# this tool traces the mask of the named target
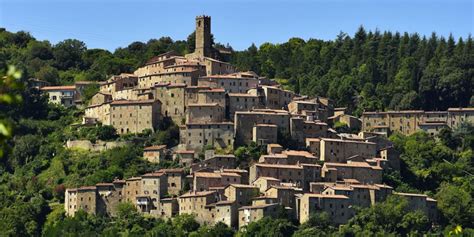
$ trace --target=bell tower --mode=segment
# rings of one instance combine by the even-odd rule
[[[212,17],[203,15],[204,16],[197,16],[196,19],[195,41],[195,55],[202,57],[210,57],[211,53],[211,18]]]

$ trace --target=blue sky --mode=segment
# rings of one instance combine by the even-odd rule
[[[245,49],[252,43],[259,45],[265,42],[279,43],[287,41],[290,37],[299,37],[304,39],[315,38],[329,40],[334,39],[341,30],[351,35],[362,25],[369,30],[378,29],[413,33],[417,32],[423,35],[430,35],[434,30],[438,35],[447,36],[451,33],[456,37],[466,37],[474,31],[474,5],[472,0],[361,0],[345,1],[341,0],[285,1],[280,0],[270,1],[236,1],[232,0],[192,1],[177,0],[173,1],[117,0],[81,0],[77,1],[65,0],[0,0],[0,26],[10,31],[27,30],[40,40],[48,40],[55,43],[68,38],[74,38],[84,41],[89,48],[104,48],[112,51],[118,47],[124,47],[134,41],[145,41],[167,35],[175,39],[185,39],[194,29],[194,16],[203,14],[212,16],[212,31],[217,42],[228,43],[236,49]]]

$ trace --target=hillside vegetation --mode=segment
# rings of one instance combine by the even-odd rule
[[[121,205],[118,217],[111,218],[80,213],[73,218],[64,217],[63,203],[65,188],[111,181],[115,178],[127,178],[164,167],[175,167],[174,163],[152,165],[141,158],[143,145],[160,144],[176,145],[177,129],[173,124],[166,124],[158,132],[118,138],[106,127],[94,129],[83,129],[71,125],[79,122],[83,111],[71,108],[65,109],[47,104],[47,99],[34,89],[11,88],[0,83],[0,91],[22,96],[22,103],[5,104],[0,99],[0,124],[7,120],[14,126],[14,135],[10,140],[0,136],[3,154],[0,159],[0,235],[11,236],[267,236],[314,236],[341,235],[351,236],[390,235],[400,236],[425,233],[446,235],[462,228],[465,236],[474,234],[473,169],[474,127],[468,123],[452,130],[443,130],[437,139],[421,132],[407,137],[396,134],[390,138],[401,153],[402,171],[385,174],[384,181],[399,191],[414,191],[426,193],[437,199],[441,217],[438,226],[431,226],[423,213],[407,211],[407,203],[394,197],[371,208],[358,210],[357,214],[343,229],[334,227],[327,215],[320,214],[301,226],[283,215],[277,219],[265,218],[248,226],[246,230],[235,231],[223,225],[212,227],[199,225],[189,216],[180,217],[172,221],[165,221],[139,215],[134,208],[127,204]],[[286,86],[302,94],[328,96],[335,100],[337,106],[345,106],[358,115],[364,110],[410,109],[442,110],[449,107],[470,106],[473,102],[474,52],[472,38],[455,40],[451,37],[444,39],[433,34],[430,38],[389,32],[367,32],[362,28],[352,37],[341,34],[333,41],[291,39],[285,43],[276,45],[267,43],[258,48],[253,45],[247,50],[233,53],[231,61],[241,70],[252,70],[263,76],[280,79]],[[26,32],[13,33],[0,29],[0,75],[5,75],[7,65],[16,65],[23,73],[20,79],[24,81],[31,76],[64,86],[80,80],[104,81],[110,75],[132,71],[154,55],[172,50],[182,54],[192,51],[193,40],[175,41],[166,37],[144,43],[136,42],[112,52],[100,49],[88,49],[83,42],[71,38],[53,45],[46,41],[38,41]],[[133,145],[98,153],[64,149],[64,143],[69,139],[99,137],[106,139],[121,139],[131,141]],[[253,156],[259,152],[257,147],[236,149],[237,157]]]

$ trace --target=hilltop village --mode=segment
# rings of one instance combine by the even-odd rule
[[[239,228],[267,216],[275,216],[283,212],[302,223],[315,213],[326,212],[335,224],[344,224],[355,214],[354,206],[368,207],[384,200],[390,195],[398,195],[407,198],[411,209],[423,211],[433,223],[437,220],[436,200],[423,194],[394,192],[392,187],[382,183],[383,170],[400,169],[399,155],[387,136],[394,132],[407,135],[423,130],[434,137],[443,127],[454,127],[465,121],[474,122],[474,108],[451,108],[446,111],[412,111],[364,112],[360,118],[348,114],[344,108],[336,108],[330,98],[303,96],[283,88],[276,81],[262,77],[251,71],[241,72],[225,61],[226,51],[215,49],[211,43],[211,18],[207,16],[196,16],[195,52],[184,56],[169,52],[153,57],[133,73],[116,75],[101,83],[99,92],[85,105],[81,99],[82,90],[89,82],[79,82],[72,86],[49,86],[40,81],[33,82],[42,91],[48,94],[50,102],[67,106],[85,106],[84,125],[93,126],[97,124],[113,126],[118,134],[141,133],[148,130],[155,131],[164,120],[169,119],[179,126],[179,146],[171,147],[159,144],[144,148],[143,158],[156,164],[173,158],[182,168],[164,169],[123,180],[118,179],[110,183],[98,183],[94,186],[69,188],[65,192],[64,207],[67,215],[72,216],[80,209],[92,214],[116,215],[118,203],[130,202],[142,213],[166,219],[182,214],[193,214],[199,223],[211,225],[220,222],[232,227]],[[240,167],[231,151],[250,143],[266,147],[266,153],[245,168]],[[335,124],[345,124],[348,130],[358,133],[339,133],[335,128]]]

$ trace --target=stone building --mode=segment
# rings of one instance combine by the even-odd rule
[[[221,88],[212,88],[208,89],[198,90],[198,102],[195,104],[216,104],[222,108],[226,108],[227,105],[226,100],[226,94],[225,89]]]
[[[310,152],[317,157],[320,157],[321,151],[320,147],[320,143],[321,139],[319,138],[307,138],[305,139],[306,143],[306,149]]]
[[[254,77],[250,77],[242,76],[242,74],[236,73],[232,73],[234,74],[218,75],[213,74],[199,78],[198,83],[199,86],[204,86],[214,88],[223,88],[226,92],[231,93],[247,93],[248,90],[258,87],[258,78]]]
[[[393,194],[403,197],[408,201],[408,205],[409,209],[413,211],[418,210],[422,211],[431,221],[437,221],[438,217],[437,202],[436,200],[431,198],[426,195],[422,194],[408,193],[400,193],[396,192]]]
[[[108,97],[100,95],[100,93],[97,93],[94,97],[96,102],[100,104],[92,104],[85,108],[85,114],[83,120],[83,124],[95,124],[99,122],[103,124],[104,125],[111,125],[110,108],[110,102],[112,101],[106,101],[102,103],[100,103],[101,99],[101,98],[99,97],[103,97],[102,99],[106,99]]]
[[[224,190],[224,194],[227,200],[230,201],[234,202],[237,206],[244,206],[251,205],[252,201],[252,199],[260,194],[259,189],[259,188],[253,185],[239,184],[232,183],[227,186]]]
[[[470,107],[472,108],[450,108],[446,111],[448,111],[448,118],[447,123],[450,128],[454,128],[460,125],[461,123],[466,122],[473,124],[474,122],[474,108]]]
[[[195,44],[195,54],[200,55],[204,57],[211,57],[212,51],[212,46],[211,39],[212,41],[211,30],[211,18],[208,16],[199,16],[197,17],[196,18],[196,29],[195,33],[196,37]]]
[[[287,109],[289,103],[291,102],[295,95],[295,93],[291,91],[282,89],[274,86],[261,86],[262,89],[265,97],[264,102],[267,108],[272,109]]]
[[[204,147],[209,146],[216,148],[222,148],[233,147],[234,139],[234,128],[233,123],[229,122],[215,122],[213,123],[188,123],[180,127],[180,143],[188,150],[193,150],[197,152],[202,151]]]
[[[212,213],[208,212],[206,206],[213,203],[216,203],[219,199],[218,195],[216,191],[190,191],[178,197],[179,209],[179,215],[186,214],[194,215],[197,222],[201,224],[210,224],[213,222]]]
[[[136,195],[136,200],[133,201],[136,202],[137,208],[140,212],[148,213],[152,210],[156,209],[160,206],[159,200],[167,194],[167,181],[162,173],[155,172],[157,173],[149,173],[141,176],[141,192],[139,192],[139,195]]]
[[[304,164],[314,164],[318,163],[319,159],[319,158],[306,151],[286,150],[279,153],[267,155],[262,155],[259,159],[259,163],[276,164],[285,164],[289,165]]]
[[[153,216],[163,219],[167,220],[175,216],[179,213],[179,209],[178,198],[163,198],[158,201],[158,205],[155,210],[150,210],[150,214]]]
[[[175,196],[179,195],[182,190],[184,190],[185,184],[185,173],[184,169],[180,168],[171,168],[167,169],[161,169],[157,172],[161,172],[166,179],[167,185],[167,194],[170,196]]]
[[[157,100],[116,100],[114,101],[107,101],[101,104],[91,105],[86,108],[83,123],[95,123],[99,122],[105,125],[110,125],[114,127],[118,134],[135,133],[140,133],[147,129],[154,131],[157,126],[158,126],[161,119],[161,103]],[[100,102],[100,95],[96,95],[97,102]]]
[[[422,122],[418,124],[419,129],[422,130],[428,134],[432,135],[430,136],[434,136],[438,135],[441,130],[445,128],[448,128],[448,126],[446,123],[442,122]]]
[[[217,60],[216,58],[222,58],[223,54],[223,50],[217,50],[212,47],[211,36],[211,18],[208,16],[196,16],[195,45],[195,52],[185,55],[185,58],[192,61],[196,61],[205,66],[205,75],[214,75],[227,74],[235,72],[235,68],[229,63]]]
[[[143,155],[144,159],[148,160],[150,162],[155,163],[159,163],[163,161],[165,159],[166,155],[165,153],[166,145],[156,145],[152,146],[146,147],[144,149]]]
[[[99,83],[99,91],[103,93],[109,94],[113,94],[120,91],[135,88],[138,84],[138,77],[133,74],[129,74],[123,73],[119,75],[115,75],[109,78],[107,81]]]
[[[70,216],[74,216],[76,211],[81,209],[90,214],[97,214],[97,190],[96,186],[86,186],[88,187],[83,187],[72,189],[67,189],[65,193],[65,204],[66,215]]]
[[[383,148],[379,150],[379,157],[384,160],[386,160],[389,167],[396,170],[400,170],[400,155],[399,151],[392,146],[384,148]]]
[[[195,156],[195,151],[193,150],[180,150],[174,152],[173,159],[174,161],[178,161],[179,164],[184,167],[189,167],[193,164]]]
[[[250,206],[244,206],[238,209],[239,223],[239,228],[240,228],[249,224],[249,223],[257,221],[265,217],[275,217],[277,216],[280,205],[276,203],[271,203],[273,204],[254,205]]]
[[[219,170],[225,168],[231,169],[236,167],[236,159],[234,155],[220,155],[216,154],[208,159],[206,159],[200,162],[192,164],[191,167],[191,172],[194,172],[205,169],[215,170]]]
[[[314,152],[320,154],[320,160],[327,162],[344,162],[350,157],[356,155],[367,158],[371,158],[377,155],[376,147],[376,143],[362,141],[346,140],[339,139],[321,138],[320,141],[320,148],[318,152]]]
[[[302,146],[304,146],[306,138],[310,138],[327,137],[328,124],[318,121],[309,121],[302,117],[291,117],[290,120],[290,134],[292,139]]]
[[[260,177],[262,176],[275,178],[280,180],[284,183],[291,183],[298,187],[302,188],[305,190],[309,190],[309,186],[310,182],[316,182],[321,179],[321,166],[313,164],[281,165],[283,164],[271,164],[255,163],[250,167],[249,176],[249,182],[252,183]]]
[[[150,89],[155,99],[161,101],[161,113],[164,117],[168,117],[172,119],[177,125],[184,124],[185,120],[186,104],[186,85],[181,83],[179,84],[164,83],[160,83],[155,85]]]
[[[137,196],[141,195],[142,193],[142,178],[140,177],[132,177],[125,180],[125,185],[123,191],[125,197],[124,201],[132,203],[136,205]]]
[[[147,213],[164,218],[170,218],[178,213],[177,200],[172,198],[165,198],[163,197],[178,196],[184,187],[184,169],[161,169],[156,172],[148,173],[138,177],[133,177],[126,180],[115,180],[111,183],[98,183],[94,186],[71,189],[67,189],[65,193],[65,209],[67,215],[72,216],[77,210],[82,209],[92,214],[100,214],[110,216],[116,216],[117,208],[119,203],[128,202],[136,206],[139,211],[143,213]]]
[[[316,111],[319,107],[317,103],[313,101],[296,100],[292,100],[288,105],[288,109],[291,114],[302,114],[304,110],[305,111]]]
[[[112,96],[111,94],[107,92],[102,92],[100,91],[94,95],[91,99],[89,106],[90,107],[92,106],[96,106],[104,104],[112,101]]]
[[[457,126],[463,121],[474,123],[474,108],[450,108],[446,111],[434,111],[412,110],[397,111],[377,112],[364,112],[361,117],[362,121],[362,130],[365,131],[384,132],[388,135],[393,132],[397,132],[406,135],[412,134],[420,130],[424,130],[433,135],[436,135],[443,127],[447,126],[453,128]]]
[[[349,197],[342,195],[329,195],[309,193],[304,193],[299,199],[298,215],[300,223],[303,223],[309,220],[310,217],[318,212],[326,212],[329,216],[332,222],[336,224],[344,224],[354,215],[354,210],[350,208],[351,204]]]
[[[203,191],[208,190],[213,187],[224,187],[230,184],[241,184],[241,175],[236,173],[226,172],[194,172],[193,175],[193,190],[198,191]]]
[[[234,201],[233,201],[223,200],[225,201],[220,201],[210,204],[206,205],[206,209],[210,214],[210,216],[209,220],[211,225],[218,224],[216,223],[221,222],[225,224],[230,227],[237,228],[238,226],[238,215],[237,206]]]
[[[33,88],[39,89],[46,86],[50,86],[51,83],[43,80],[41,80],[37,78],[29,78],[27,81],[28,87]]]
[[[189,104],[187,108],[186,121],[188,123],[206,123],[221,122],[224,120],[225,112],[225,108],[221,106],[217,103],[210,103],[206,104]]]
[[[253,127],[257,124],[273,124],[277,126],[279,130],[283,133],[289,133],[289,120],[290,116],[288,112],[284,110],[279,110],[257,109],[259,110],[247,111],[237,111],[235,114],[234,124],[235,130],[235,141],[237,145],[248,144],[252,141],[253,137]]]
[[[344,195],[350,198],[352,205],[361,207],[365,208],[376,204],[376,203],[385,201],[388,196],[392,193],[393,188],[389,186],[381,184],[367,185],[369,184],[361,184],[357,182],[353,183],[347,183],[313,183],[311,187],[313,192],[322,194],[327,195]],[[315,189],[319,190],[321,191],[315,191]]]
[[[362,125],[362,121],[358,118],[354,116],[346,114],[337,114],[339,115],[335,115],[328,118],[328,122],[330,122],[333,127],[337,122],[341,123],[346,124],[348,128],[352,131],[358,131],[361,129]]]
[[[255,124],[252,129],[252,141],[259,145],[264,145],[273,143],[277,143],[278,133],[278,126],[274,124]]]
[[[40,91],[47,94],[48,96],[48,102],[54,104],[61,105],[65,107],[69,107],[74,106],[76,105],[76,101],[80,99],[75,85],[71,86],[45,86],[40,88]]]
[[[263,193],[268,189],[273,186],[277,186],[280,185],[281,181],[279,179],[271,177],[259,176],[256,180],[252,182],[253,185],[259,188],[260,192]]]
[[[278,203],[289,210],[291,210],[291,214],[294,215],[296,210],[296,205],[295,194],[301,193],[301,190],[299,190],[293,187],[283,186],[279,185],[275,185],[268,188],[264,193],[265,197],[267,197],[275,199],[275,202]]]
[[[334,182],[338,180],[349,179],[355,179],[363,183],[377,184],[382,182],[382,168],[379,166],[375,166],[369,165],[367,162],[351,161],[347,163],[335,163],[325,162],[322,169],[322,177],[326,180],[326,173],[331,173],[331,169],[336,169],[336,180],[327,180]]]
[[[244,169],[235,168],[231,169],[223,168],[219,171],[225,173],[235,173],[240,175],[241,177],[241,184],[249,184],[249,173],[248,171]]]
[[[96,183],[97,197],[97,213],[104,214],[108,216],[116,216],[118,204],[121,203],[124,197],[123,193],[123,189],[125,184],[125,180],[114,180],[113,183]]]
[[[229,114],[229,118],[233,120],[234,120],[235,112],[238,111],[249,111],[255,109],[260,109],[266,107],[264,106],[263,97],[258,96],[256,93],[228,93],[229,103],[228,102]]]
[[[160,101],[156,100],[139,100],[135,101],[125,100],[118,100],[110,103],[110,124],[103,124],[108,125],[112,125],[116,129],[118,134],[135,133],[140,133],[147,129],[154,131],[158,125],[160,120],[161,114],[160,115],[161,105]]]
[[[279,144],[273,143],[275,144],[267,144],[267,154],[277,154],[282,152],[283,151],[283,147]]]
[[[162,83],[181,84],[185,84],[191,86],[197,85],[197,79],[201,76],[206,75],[206,67],[203,62],[188,59],[182,56],[178,56],[175,52],[171,51],[156,56],[147,61],[144,65],[136,70],[134,74],[138,76],[138,88],[148,88],[152,87],[156,84]]]

